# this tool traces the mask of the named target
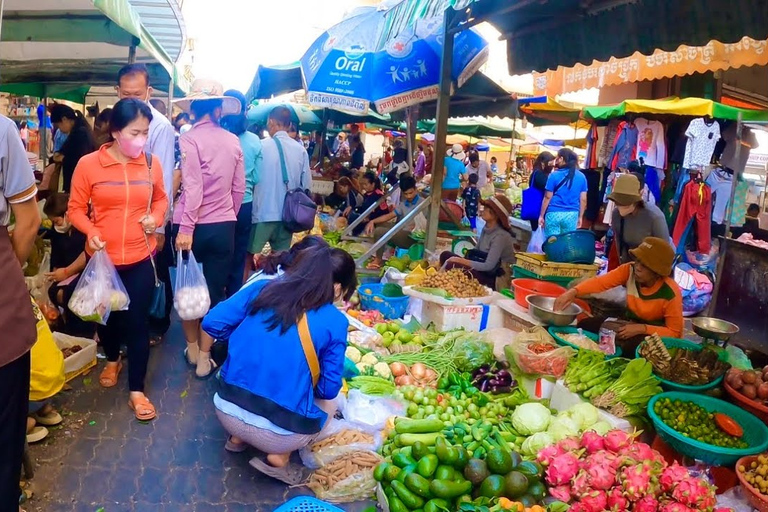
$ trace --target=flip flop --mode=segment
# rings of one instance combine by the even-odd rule
[[[117,384],[119,374],[122,369],[122,362],[119,360],[117,365],[107,365],[102,371],[99,378],[99,381],[102,387],[106,388],[110,388],[116,386]]]
[[[26,440],[28,444],[31,444],[39,442],[46,438],[48,436],[49,432],[47,428],[40,426],[36,426],[26,434]]]
[[[60,424],[63,420],[62,416],[57,412],[55,411],[47,415],[40,415],[36,413],[32,415],[37,423],[43,426],[55,426]]]
[[[247,443],[242,442],[238,443],[232,442],[232,436],[229,436],[225,445],[225,450],[231,453],[241,453],[245,451],[248,447]]]
[[[204,380],[209,378],[216,373],[216,368],[217,370],[218,366],[213,359],[209,357],[210,367],[211,365],[210,370],[207,374],[203,375],[198,374],[197,371],[197,366],[195,374],[197,379]]]
[[[134,412],[136,419],[140,421],[148,421],[156,418],[157,414],[155,408],[146,396],[134,399],[129,399],[128,405]]]
[[[256,470],[270,477],[278,480],[288,485],[299,485],[305,480],[305,476],[303,467],[295,464],[288,464],[287,466],[280,468],[272,466],[256,457],[255,457],[248,462]]]
[[[188,348],[185,348],[183,351],[184,358],[188,366],[195,368],[196,366],[196,362],[194,363],[190,362],[188,355]]]

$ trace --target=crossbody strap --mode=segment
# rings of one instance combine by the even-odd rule
[[[320,376],[320,367],[319,362],[311,336],[309,329],[307,317],[305,312],[300,319],[298,325],[299,335],[304,353],[311,373],[312,378],[313,388],[316,387]]]
[[[147,211],[146,215],[151,215],[151,206],[154,190],[152,172],[152,166],[153,158],[151,153],[145,152],[145,154],[148,170],[150,192],[147,207]],[[153,270],[156,287],[160,285],[154,256],[153,255],[149,243],[147,233],[142,229]]]
[[[274,137],[273,139],[276,145],[279,155],[282,174],[283,181],[285,185],[287,191],[289,188],[289,180],[286,165],[283,149],[281,144],[277,137]]]

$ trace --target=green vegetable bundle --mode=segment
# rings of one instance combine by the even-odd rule
[[[601,394],[592,398],[592,402],[595,406],[608,409],[614,416],[625,417],[643,413],[650,399],[663,391],[660,386],[658,378],[654,376],[652,364],[641,358],[630,361],[626,366],[618,379],[614,382]]]
[[[585,398],[589,399],[600,395],[605,392],[622,373],[628,364],[630,360],[621,358],[606,359],[602,353],[585,350],[580,350],[577,356],[570,363],[565,375],[565,384],[573,392],[582,393]]]

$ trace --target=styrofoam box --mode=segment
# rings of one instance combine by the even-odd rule
[[[582,397],[577,394],[572,392],[567,388],[562,380],[558,380],[554,386],[551,397],[550,407],[558,411],[566,410],[579,403],[586,402]],[[629,433],[634,432],[634,427],[626,420],[611,414],[601,409],[598,409],[599,419],[608,423],[615,429],[622,430]]]
[[[422,300],[420,324],[425,325],[433,323],[438,331],[445,331],[459,328],[479,332],[491,328],[503,327],[503,317],[500,309],[492,304],[454,305],[444,305]]]
[[[475,304],[490,304],[496,299],[491,289],[487,288],[487,295],[482,297],[460,298],[456,298],[448,299],[434,295],[414,290],[412,286],[405,286],[402,290],[405,295],[420,299],[427,303],[427,302],[447,306],[470,305]]]
[[[530,397],[540,400],[551,399],[555,386],[555,382],[554,377],[543,377],[531,378],[526,376],[517,378],[519,384],[522,385]]]
[[[77,337],[72,336],[58,332],[52,332],[56,345],[61,349],[78,345],[82,346],[82,350],[65,358],[64,362],[65,368],[65,374],[70,374],[78,371],[89,364],[96,359],[97,347],[96,342],[92,339]]]

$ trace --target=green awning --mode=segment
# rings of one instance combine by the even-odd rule
[[[492,137],[508,138],[512,135],[513,125],[512,120],[507,119],[503,120],[499,120],[479,118],[449,118],[447,133],[450,135],[463,135],[477,138]],[[417,131],[422,132],[435,133],[436,125],[436,120],[422,120],[417,123]],[[515,139],[525,140],[525,135],[518,131],[515,131]]]
[[[478,21],[487,21],[496,27],[508,43],[508,69],[512,75],[555,69],[559,66],[570,67],[577,63],[590,64],[593,60],[606,61],[611,57],[625,58],[637,51],[648,56],[655,50],[674,51],[682,44],[693,46],[705,46],[711,39],[726,43],[736,43],[746,36],[759,40],[768,39],[768,2],[761,0],[700,0],[694,1],[646,0],[600,0],[589,2],[578,0],[538,0],[533,2],[522,0],[474,0],[466,17]]]
[[[50,98],[69,101],[81,104],[85,102],[85,98],[91,87],[89,86],[60,84],[31,83],[2,83],[0,86],[0,92],[3,92],[19,96],[27,96],[39,98]]]
[[[245,96],[249,102],[255,99],[267,99],[279,95],[303,89],[304,88],[300,66],[301,65],[297,62],[285,65],[271,66],[259,66],[252,82]]]
[[[628,113],[642,114],[648,116],[659,116],[670,115],[700,117],[710,116],[716,119],[729,120],[736,120],[740,112],[744,121],[768,121],[768,111],[737,108],[710,100],[701,98],[671,98],[662,100],[627,100],[617,105],[585,107],[583,113],[585,119],[598,120],[606,120],[621,117]]]

